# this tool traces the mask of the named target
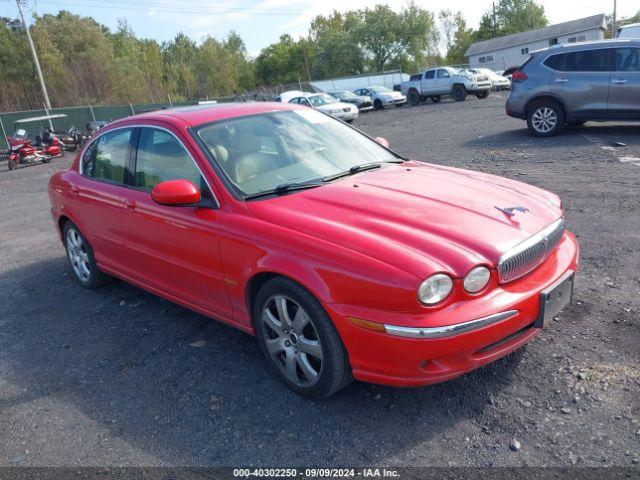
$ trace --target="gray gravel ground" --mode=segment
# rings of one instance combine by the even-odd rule
[[[569,227],[580,237],[581,265],[576,288],[576,303],[529,346],[494,364],[450,382],[428,388],[404,390],[355,383],[332,399],[315,403],[290,393],[269,373],[253,338],[119,281],[98,291],[87,292],[74,282],[49,215],[46,185],[52,171],[70,164],[70,158],[10,172],[0,163],[0,292],[0,465],[110,465],[339,466],[380,465],[497,466],[542,465],[638,466],[640,459],[640,125],[589,123],[552,139],[534,139],[527,134],[524,123],[504,116],[504,95],[493,94],[487,99],[406,107],[362,115],[355,125],[373,135],[386,136],[397,151],[415,158],[503,175],[553,190],[564,198]],[[613,140],[628,144],[624,147],[609,147]]]

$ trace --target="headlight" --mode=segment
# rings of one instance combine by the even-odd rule
[[[418,298],[422,304],[432,305],[441,301],[447,297],[453,288],[453,284],[452,280],[448,275],[439,273],[431,276],[421,283],[418,289]]]
[[[332,109],[328,111],[330,112],[328,113],[333,114],[337,114],[342,112],[342,109]]]
[[[470,293],[476,293],[480,291],[485,288],[488,283],[490,279],[490,273],[489,269],[483,266],[479,266],[474,268],[465,276],[463,284],[465,290]]]

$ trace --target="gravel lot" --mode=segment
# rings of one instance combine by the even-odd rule
[[[322,466],[418,465],[495,466],[541,465],[640,466],[640,125],[589,123],[552,139],[534,139],[527,134],[524,123],[504,116],[505,95],[493,94],[487,99],[406,107],[363,115],[355,124],[370,134],[385,136],[398,152],[419,159],[503,175],[549,189],[563,196],[569,228],[580,237],[581,265],[576,287],[576,303],[527,347],[496,363],[448,383],[427,388],[403,390],[356,383],[328,401],[312,402],[290,392],[270,374],[253,338],[119,281],[92,293],[81,288],[72,277],[49,215],[46,185],[51,172],[71,163],[71,155],[54,162],[9,172],[4,161],[0,165],[0,243],[0,313],[0,465],[65,466],[75,465]],[[509,448],[515,438],[521,446],[516,452]],[[625,142],[623,147],[610,147],[612,141]]]

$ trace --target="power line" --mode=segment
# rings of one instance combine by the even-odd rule
[[[87,7],[99,9],[113,9],[133,11],[142,11],[146,12],[151,11],[173,13],[192,13],[203,14],[236,15],[258,16],[262,15],[279,16],[293,16],[301,14],[303,11],[288,11],[257,9],[243,9],[230,7],[228,8],[209,7],[205,6],[201,7],[186,7],[175,4],[157,4],[138,2],[132,2],[124,0],[111,0],[110,2],[90,3],[92,0],[71,0],[61,1],[41,0],[40,3],[49,5],[79,7]]]

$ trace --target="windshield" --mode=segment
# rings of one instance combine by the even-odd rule
[[[220,121],[197,128],[196,132],[203,141],[229,180],[246,196],[272,190],[286,183],[319,181],[349,170],[354,166],[380,162],[398,161],[398,157],[371,139],[332,117],[311,109],[301,109],[265,113]]]
[[[344,98],[353,98],[358,96],[353,93],[354,92],[348,91],[341,91],[343,92],[339,92],[339,96],[343,97]]]
[[[377,87],[374,87],[370,89],[375,93],[381,93],[389,92],[393,91],[389,89],[389,88],[381,86]]]
[[[314,106],[320,106],[335,103],[338,101],[333,97],[332,96],[325,94],[321,94],[323,95],[315,95],[307,97],[310,103]]]

